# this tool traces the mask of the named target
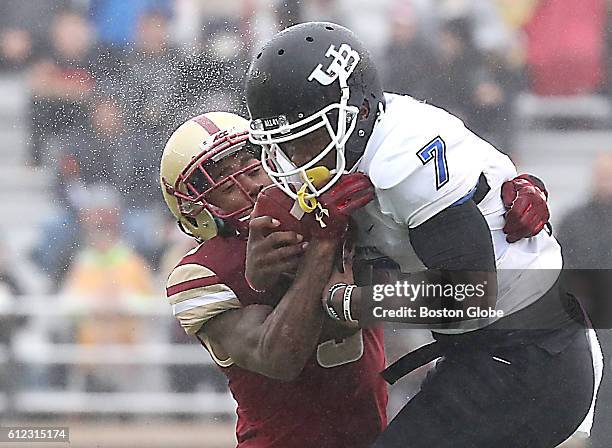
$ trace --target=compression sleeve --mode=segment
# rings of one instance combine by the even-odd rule
[[[411,229],[409,233],[411,243],[417,255],[426,267],[432,269],[495,272],[496,268],[494,249],[489,228],[485,219],[473,200],[469,200],[460,205],[448,207],[420,225]]]

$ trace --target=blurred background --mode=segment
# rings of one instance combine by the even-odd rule
[[[522,172],[538,174],[549,187],[554,229],[563,244],[569,267],[612,268],[612,1],[606,0],[112,0],[0,0],[0,383],[0,425],[45,423],[71,427],[72,446],[233,447],[234,406],[223,375],[213,366],[206,351],[183,334],[166,303],[163,288],[168,272],[194,242],[180,233],[166,211],[158,186],[158,164],[165,141],[178,124],[191,116],[215,109],[246,114],[242,81],[252,53],[276,31],[305,20],[330,20],[354,29],[372,51],[387,91],[408,93],[454,112],[472,129],[511,156]],[[610,378],[605,376],[593,440],[573,442],[573,446],[612,447]],[[424,341],[423,332],[388,334],[388,358],[392,359]],[[391,388],[390,411],[392,415],[416,391],[423,371]],[[601,333],[605,351],[610,352],[610,331]],[[603,270],[600,281],[612,281]]]

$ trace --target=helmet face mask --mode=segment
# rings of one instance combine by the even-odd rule
[[[278,128],[266,129],[263,122],[268,120],[256,120],[251,123],[250,141],[261,146],[262,150],[261,162],[263,167],[274,183],[296,200],[295,183],[307,182],[309,193],[306,198],[316,197],[328,190],[345,172],[346,168],[345,145],[355,128],[359,111],[358,107],[335,103],[328,106],[316,113],[297,122],[290,124],[283,115],[272,121],[283,123]],[[326,146],[316,150],[316,155],[304,163],[298,166],[292,161],[292,155],[283,150],[284,144],[308,138],[314,133],[321,130],[326,131],[329,141]],[[308,179],[306,171],[320,164],[335,150],[335,166],[329,167],[333,176],[330,181],[320,188],[315,187]],[[333,123],[334,114],[337,117],[335,127]],[[342,99],[345,104],[347,99]]]
[[[237,178],[243,174],[247,174],[260,167],[262,162],[255,161],[219,179],[215,179],[214,175],[211,171],[211,167],[225,158],[234,156],[238,151],[242,151],[246,143],[248,133],[244,131],[233,135],[220,135],[216,137],[213,146],[205,149],[188,165],[178,177],[173,187],[174,195],[178,201],[180,209],[184,216],[193,218],[205,208],[215,217],[221,219],[240,218],[252,209],[255,202]],[[246,205],[233,210],[226,210],[211,203],[206,198],[213,192],[229,185],[234,185],[246,200]]]
[[[262,147],[262,165],[274,182],[290,196],[296,198],[294,183],[306,183],[309,198],[319,196],[333,186],[343,174],[353,170],[365,150],[365,146],[384,102],[384,96],[374,66],[367,51],[352,32],[338,25],[324,22],[311,22],[290,27],[273,37],[253,60],[247,78],[247,100],[252,119],[250,126],[250,141]],[[325,131],[330,139],[326,146],[308,148],[309,157],[297,157],[285,150],[287,143],[309,138],[312,133]],[[333,177],[318,189],[309,181],[305,171],[320,164],[324,159]],[[360,114],[362,106],[371,104],[373,113]],[[335,166],[331,166],[331,152],[335,152]]]

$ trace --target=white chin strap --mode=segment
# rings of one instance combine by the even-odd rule
[[[294,186],[306,184],[306,194],[303,198],[308,199],[317,197],[330,189],[346,171],[345,145],[355,128],[359,114],[359,107],[347,105],[350,94],[346,76],[341,72],[338,77],[342,93],[339,103],[330,104],[316,113],[297,122],[289,124],[285,120],[279,119],[279,126],[271,130],[265,130],[261,120],[255,120],[255,126],[251,127],[250,142],[262,146],[262,152],[261,159],[263,167],[274,183],[293,199],[299,198]],[[281,144],[307,135],[323,127],[327,129],[331,142],[314,158],[298,168],[281,149]],[[330,171],[332,175],[328,182],[318,188],[311,180],[307,174],[308,170],[315,167],[335,148],[336,158],[335,168]],[[335,130],[327,115],[332,111],[337,111],[338,117],[337,125]],[[296,133],[291,132],[300,128],[304,128]]]

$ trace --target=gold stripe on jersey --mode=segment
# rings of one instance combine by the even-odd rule
[[[241,307],[239,300],[236,298],[220,301],[203,305],[184,311],[179,312],[175,316],[179,321],[182,327],[188,335],[192,335],[196,334],[204,324],[214,317],[226,311],[233,309],[237,309]]]
[[[178,266],[173,270],[168,279],[167,284],[168,288],[187,281],[214,276],[214,272],[204,266],[198,264],[190,263]]]
[[[234,293],[227,285],[223,284],[215,284],[213,285],[205,286],[197,288],[190,289],[173,295],[168,298],[172,306],[183,301],[195,298],[207,296],[212,296],[219,293]]]

